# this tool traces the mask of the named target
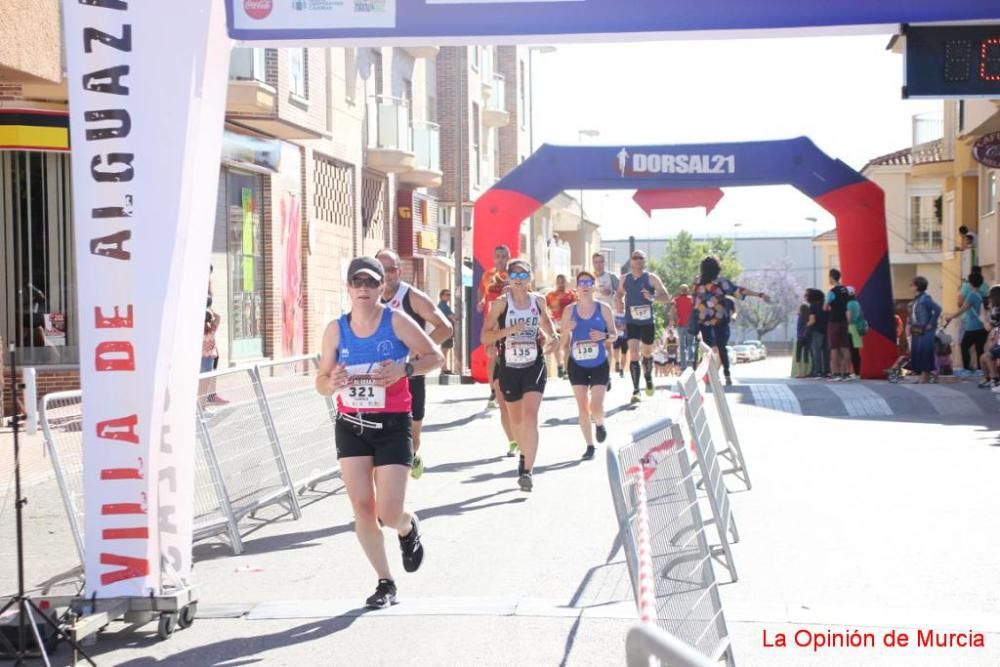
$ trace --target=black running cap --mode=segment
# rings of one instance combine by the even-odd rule
[[[348,280],[359,274],[366,274],[382,282],[384,281],[384,270],[381,262],[372,257],[366,256],[362,256],[352,260],[349,266],[348,273]]]

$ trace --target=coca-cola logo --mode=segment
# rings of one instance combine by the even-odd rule
[[[1000,169],[1000,132],[994,132],[983,136],[974,144],[972,152],[974,159],[989,168]]]
[[[273,0],[244,0],[243,4],[244,10],[249,17],[259,20],[268,17],[272,11],[273,7]]]

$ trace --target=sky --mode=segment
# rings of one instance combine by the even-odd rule
[[[580,144],[579,130],[599,130],[599,138],[582,137],[584,144],[608,145],[766,140],[808,136],[825,152],[859,170],[872,158],[907,147],[912,143],[912,115],[942,110],[938,100],[902,100],[903,57],[885,49],[892,34],[879,35],[687,41],[557,45],[555,53],[533,54],[535,143]],[[679,230],[741,237],[777,233],[820,233],[834,226],[833,217],[790,186],[725,189],[725,197],[707,218],[703,209],[655,212],[651,221],[631,199],[633,192],[586,191],[583,196],[588,216],[601,222],[601,236],[606,239],[673,236]]]

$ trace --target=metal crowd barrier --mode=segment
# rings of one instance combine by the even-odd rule
[[[224,535],[235,555],[243,551],[238,525],[242,519],[273,503],[282,504],[297,520],[301,515],[298,492],[339,475],[332,432],[333,404],[315,391],[314,381],[318,358],[307,356],[200,375],[198,402],[195,418],[198,444],[195,457],[194,540]],[[84,553],[82,438],[81,428],[82,398],[80,390],[47,394],[42,401],[40,420],[81,563]]]
[[[655,624],[690,648],[682,656],[700,655],[702,662],[688,663],[698,667],[724,660],[730,667],[735,664],[712,562],[713,554],[708,542],[700,510],[694,475],[679,424],[669,419],[662,419],[634,433],[627,444],[609,448],[607,460],[609,478],[623,545],[637,601],[640,605],[650,586],[639,574],[647,570],[640,564],[640,554],[647,550],[642,544],[646,534],[652,567],[652,590],[655,595]],[[671,656],[670,647],[662,650],[644,639],[650,633],[639,630],[634,636],[629,648],[629,664],[649,664],[648,656]],[[641,663],[637,655],[646,653],[647,662]],[[641,526],[642,517],[647,517],[648,527]],[[646,512],[639,508],[645,499]]]
[[[700,378],[706,376],[712,395],[727,447],[719,451],[719,455],[725,457],[731,466],[725,473],[737,476],[745,485],[748,490],[752,487],[745,460],[730,408],[725,396],[725,390],[719,377],[721,366],[717,357],[709,346],[699,343],[703,358],[707,360],[707,373],[703,373],[700,366],[697,373]]]
[[[626,637],[626,667],[650,667],[651,658],[671,667],[718,667],[718,663],[703,655],[675,636],[653,625],[639,624],[630,629]]]
[[[734,582],[738,579],[730,544],[739,541],[738,531],[733,517],[727,489],[724,482],[722,469],[709,425],[704,403],[704,394],[700,391],[698,378],[691,368],[685,370],[680,379],[680,390],[684,400],[684,414],[702,474],[702,480],[713,516],[724,557],[723,563],[727,567]]]

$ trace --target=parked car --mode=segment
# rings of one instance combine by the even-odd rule
[[[754,346],[743,344],[733,346],[733,355],[731,358],[736,362],[748,362],[756,360],[758,354]]]
[[[744,344],[753,346],[757,349],[758,355],[758,359],[767,359],[767,351],[765,345],[759,340],[749,340],[744,342]]]

